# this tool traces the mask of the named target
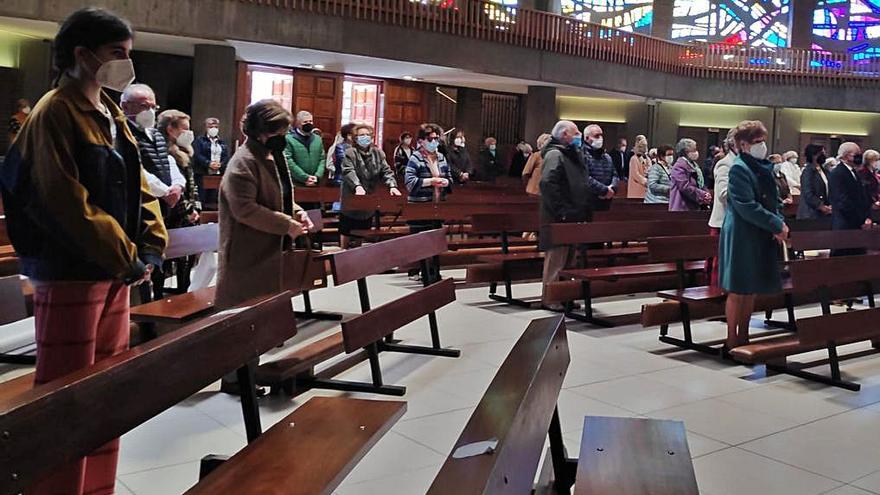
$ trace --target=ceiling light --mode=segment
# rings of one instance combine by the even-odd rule
[[[326,67],[323,65],[319,64],[315,64],[314,66],[313,64],[313,68],[319,70],[324,70]]]
[[[406,75],[402,77],[404,80],[411,81],[419,81],[419,79],[415,77],[408,75]]]

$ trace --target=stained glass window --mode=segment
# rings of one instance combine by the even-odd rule
[[[784,47],[789,45],[791,18],[790,0],[674,0],[672,38],[678,40],[755,46]]]
[[[651,34],[651,29],[653,13],[653,0],[561,0],[562,15],[570,16],[586,22],[590,22],[627,31],[645,34]]]
[[[818,0],[813,19],[813,47],[819,49],[851,52],[854,63],[865,62],[880,58],[880,0]]]

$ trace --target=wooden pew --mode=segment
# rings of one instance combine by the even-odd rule
[[[428,495],[510,493],[522,494],[531,492],[545,442],[549,435],[558,477],[573,479],[571,469],[565,465],[563,441],[556,404],[570,360],[564,319],[560,316],[532,321],[503,363],[455,444],[453,451],[445,462],[428,491]],[[458,459],[454,458],[454,452],[464,445],[497,438],[498,444],[492,455],[480,455]]]
[[[526,494],[536,492],[534,482],[545,443],[549,437],[550,454],[546,457],[553,467],[554,478],[552,493],[569,494],[573,484],[576,493],[628,495],[642,495],[651,486],[650,493],[697,495],[698,491],[683,423],[674,421],[622,418],[586,417],[579,458],[568,458],[565,450],[557,406],[558,397],[570,359],[564,317],[555,317],[532,320],[501,366],[455,444],[453,450],[430,487],[428,495]],[[497,439],[494,448],[465,457],[455,455],[463,446]]]
[[[793,288],[799,292],[812,293],[818,297],[822,308],[822,316],[797,320],[797,334],[770,338],[738,347],[730,351],[731,357],[750,363],[765,363],[768,369],[855,391],[860,390],[860,385],[843,379],[840,372],[837,346],[857,342],[871,340],[875,348],[880,348],[880,312],[875,307],[874,295],[876,281],[880,280],[880,255],[862,255],[792,261],[789,267]],[[833,288],[842,284],[859,284],[862,288],[861,294],[867,297],[870,309],[831,315],[831,304],[834,299]],[[805,371],[802,366],[785,364],[787,357],[821,349],[827,349],[831,377]]]
[[[204,175],[202,181],[202,186],[204,191],[216,191],[219,193],[220,186],[222,181],[222,175]],[[215,203],[208,203],[203,201],[204,210],[217,210],[219,204]]]
[[[378,355],[384,351],[413,353],[457,358],[461,351],[441,347],[435,311],[454,300],[454,284],[451,279],[441,280],[434,259],[447,249],[445,230],[438,229],[329,254],[334,283],[337,286],[356,281],[362,314],[342,323],[341,330],[295,350],[288,356],[260,366],[257,375],[258,383],[271,386],[274,393],[283,390],[290,395],[309,388],[321,388],[400,395],[404,394],[406,388],[384,385]],[[407,266],[416,263],[421,264],[423,288],[373,310],[370,302],[367,280],[369,276],[379,274],[396,267]],[[316,366],[336,356],[354,353],[360,349],[370,363],[373,383],[348,382],[332,379],[333,374],[314,373]],[[393,332],[402,326],[427,315],[432,343],[430,347],[404,345],[393,340]]]
[[[600,326],[611,327],[615,325],[611,320],[595,317],[591,300],[598,295],[593,286],[600,282],[615,284],[628,280],[641,290],[655,290],[678,285],[680,264],[666,262],[565,270],[561,275],[574,280],[550,283],[547,298],[550,302],[567,302],[582,298],[585,302],[584,315],[567,312],[569,317]],[[684,220],[644,221],[635,221],[553,224],[550,228],[551,243],[555,246],[576,246],[582,244],[589,244],[613,242],[642,242],[651,237],[674,235],[697,235],[705,233],[708,228],[703,220]],[[687,272],[699,272],[706,266],[698,262],[689,262],[680,267]],[[632,292],[632,285],[622,284],[615,288],[610,288],[611,294],[624,294]],[[589,248],[584,253],[584,258],[589,257],[591,252]]]
[[[723,316],[726,296],[723,290],[717,287],[699,286],[660,291],[657,296],[667,300],[661,303],[643,305],[641,322],[644,327],[660,325],[660,341],[711,355],[718,355],[721,349],[713,346],[718,342],[698,343],[692,339],[691,320]],[[862,231],[839,231],[804,230],[791,232],[790,243],[791,249],[799,253],[808,250],[822,249],[869,248],[880,243],[880,232],[872,230]],[[799,291],[788,282],[783,284],[783,292],[778,294],[760,295],[756,298],[755,310],[765,312],[764,326],[791,331],[795,330],[795,306],[821,302],[815,293]],[[709,252],[709,245],[699,242],[677,243],[675,238],[666,238],[666,248],[673,257],[675,252],[700,254],[698,259]],[[842,284],[833,288],[835,297],[846,298],[863,294],[857,284]],[[682,322],[684,340],[669,336],[669,324]],[[786,309],[787,321],[776,321],[772,319],[773,310]],[[780,333],[776,330],[759,335],[764,337]],[[713,243],[710,238],[703,242]]]
[[[0,431],[4,432],[0,448],[0,493],[20,493],[35,480],[58,466],[81,457],[129,431],[237,368],[244,385],[252,384],[252,370],[245,364],[295,334],[296,326],[289,301],[291,296],[285,293],[201,320],[179,330],[27,391],[0,401]],[[255,396],[245,395],[241,398],[249,440],[258,437],[261,431]],[[114,414],[98,413],[113,409]]]
[[[399,401],[382,401],[335,397],[314,397],[275,425],[255,441],[214,470],[186,493],[186,495],[248,494],[331,495],[357,463],[406,411],[406,403]]]

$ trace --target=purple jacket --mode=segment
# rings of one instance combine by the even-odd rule
[[[669,199],[669,211],[695,211],[701,209],[702,206],[710,204],[703,199],[708,191],[704,188],[700,188],[699,184],[705,184],[702,175],[702,170],[697,166],[693,166],[687,158],[680,156],[673,166],[670,175],[671,183],[671,187]]]

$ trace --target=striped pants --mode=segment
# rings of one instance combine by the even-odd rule
[[[42,384],[122,352],[129,346],[129,288],[120,282],[102,281],[98,282],[59,282],[37,283],[34,295],[34,306],[37,348],[35,385]],[[33,485],[28,495],[94,495],[114,493],[119,442],[117,438],[82,459],[58,468]],[[96,405],[95,414],[99,416],[102,412]]]

